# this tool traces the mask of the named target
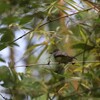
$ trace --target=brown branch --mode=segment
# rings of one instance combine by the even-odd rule
[[[82,12],[88,11],[92,9],[93,8],[89,8],[78,12],[73,13],[69,15],[64,16],[56,18],[56,19],[48,21],[38,27],[41,28],[42,26],[46,26],[45,25],[58,20],[63,18],[72,16]],[[34,29],[28,32],[21,36],[9,43],[7,44],[11,44],[22,38],[35,30],[35,27]]]

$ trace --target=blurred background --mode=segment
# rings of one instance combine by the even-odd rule
[[[77,100],[81,98],[90,98],[93,100],[100,97],[100,65],[100,0],[27,0],[0,0],[0,78],[1,90],[0,95],[2,100],[61,100],[73,100],[74,97]],[[76,56],[75,65],[70,62],[66,65],[62,65],[58,64],[51,53],[56,49],[60,49],[59,50],[66,53],[70,56]],[[63,77],[65,78],[62,81],[61,78]]]

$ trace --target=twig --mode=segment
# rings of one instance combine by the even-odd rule
[[[47,65],[45,66],[52,65],[56,65],[60,63],[58,62],[50,62],[50,64],[46,63],[48,64],[44,63],[46,64],[39,63],[41,64],[31,64],[25,65],[15,66],[15,68],[20,67],[24,67],[35,66],[40,65],[38,66]],[[99,61],[85,61],[85,63],[100,63]],[[83,63],[83,61],[76,61],[79,63]]]
[[[59,63],[57,62],[50,62],[50,64],[47,63],[43,64],[44,63],[36,64],[31,64],[25,65],[15,66],[15,68],[18,67],[24,67],[35,66],[39,65],[40,66],[45,65],[49,66],[47,65],[55,65]]]
[[[78,12],[73,13],[69,15],[64,16],[56,18],[56,19],[48,21],[38,27],[40,28],[45,25],[52,22],[56,21],[60,19],[74,15],[78,14],[79,13],[91,10],[93,8],[89,8]],[[35,30],[35,27],[34,29],[28,32],[21,36],[9,43],[7,44],[11,44],[22,38]]]
[[[51,100],[54,100],[52,99],[51,98],[49,94],[48,92],[48,99]]]
[[[4,100],[9,100],[2,95],[2,94],[0,94],[1,96]]]
[[[56,96],[56,94],[54,94],[52,98],[52,100],[54,100],[54,99]]]

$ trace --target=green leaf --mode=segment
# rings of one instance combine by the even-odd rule
[[[2,23],[5,24],[9,25],[10,24],[14,23],[18,21],[18,17],[10,16],[8,16],[2,20]]]
[[[100,18],[98,18],[94,20],[95,22],[99,24],[100,22]]]
[[[89,50],[93,48],[93,46],[83,43],[78,43],[74,45],[73,44],[72,48],[77,49],[84,49],[82,50],[87,49]]]
[[[0,33],[2,34],[6,33],[11,29],[9,29],[6,27],[2,28],[0,28]]]
[[[90,88],[88,85],[88,84],[81,83],[82,86],[87,89],[91,89]]]
[[[1,38],[1,42],[5,43],[10,42],[14,39],[14,35],[12,31],[12,30],[6,28],[6,30],[2,30],[3,34],[4,33],[2,37]]]
[[[86,38],[87,39],[85,34],[85,30],[80,27],[79,26],[80,31],[79,29],[80,33],[80,34],[83,40],[86,42]]]
[[[57,3],[56,7],[62,10],[62,11],[67,10],[68,11],[72,9],[70,8],[65,6],[59,5]]]
[[[9,10],[10,6],[10,5],[6,3],[6,2],[1,0],[0,3],[0,13],[3,13]]]
[[[47,9],[48,11],[48,15],[51,15],[53,9],[56,5],[58,2],[59,1],[55,1],[53,2],[49,5]]]
[[[5,82],[2,84],[2,86],[7,88],[11,88],[17,84],[15,83],[19,83],[20,82],[18,76],[18,75],[14,69],[13,70],[12,65],[8,66],[10,67],[2,66],[0,68],[0,81],[1,81]]]
[[[28,48],[24,54],[24,55],[28,55],[26,54],[30,52],[33,50],[35,50],[33,49],[39,46],[43,45],[43,43],[39,43],[41,44],[36,44]]]
[[[60,10],[67,15],[69,14],[66,12],[66,10],[69,11],[70,9],[70,8],[63,6],[59,5],[55,6]]]
[[[14,39],[13,38],[12,34],[9,34],[8,33],[4,34],[1,38],[1,42],[10,42]]]
[[[75,16],[78,20],[82,20],[82,16],[80,14],[76,14]]]
[[[34,61],[37,62],[39,60],[42,55],[47,49],[48,46],[45,46],[44,48],[38,56],[36,60]]]
[[[23,17],[22,17],[19,24],[21,24],[19,25],[25,24],[29,22],[33,19],[33,15],[27,15]]]
[[[5,60],[1,58],[0,57],[0,62],[5,62]]]
[[[64,0],[67,4],[76,10],[79,11],[78,7],[80,6],[75,6],[76,3],[73,1],[73,3],[69,2],[67,1],[69,0]]]
[[[33,77],[26,76],[25,78],[24,76],[24,78],[20,83],[17,89],[18,89],[19,93],[21,91],[22,94],[28,94],[35,97],[41,96],[43,94],[47,92],[47,90],[45,89],[47,89],[43,83],[38,81],[34,81]]]
[[[38,8],[42,6],[40,4],[35,2],[35,3],[32,4],[32,8]]]
[[[33,16],[41,19],[44,19],[45,15],[46,17],[46,12],[40,11],[39,11],[35,13],[34,12]]]
[[[10,70],[9,71],[8,67],[4,66],[1,66],[0,69],[0,81],[5,81],[9,80],[9,79],[11,75]]]
[[[4,43],[0,43],[0,51],[7,47],[8,46]]]
[[[38,100],[46,100],[47,98],[47,94],[43,94],[45,95],[39,96],[40,97],[36,99]]]

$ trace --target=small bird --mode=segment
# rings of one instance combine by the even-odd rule
[[[56,62],[67,64],[69,64],[67,63],[74,61],[72,60],[77,58],[73,57],[72,57],[67,54],[68,53],[63,52],[58,49],[55,49],[52,53]]]

